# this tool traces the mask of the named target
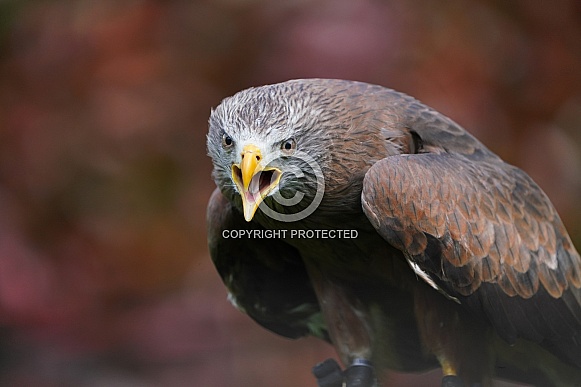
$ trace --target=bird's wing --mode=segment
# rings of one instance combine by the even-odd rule
[[[230,301],[238,308],[266,328],[285,337],[296,338],[310,334],[327,340],[326,328],[323,324],[318,302],[302,260],[297,250],[272,234],[267,234],[263,228],[255,222],[246,222],[241,214],[224,197],[217,188],[209,201],[207,212],[208,243],[211,257],[222,279],[228,288]]]
[[[520,336],[554,347],[554,352],[572,352],[565,356],[581,367],[581,260],[553,206],[538,186],[521,170],[496,159],[471,159],[463,155],[444,152],[394,156],[378,161],[365,175],[361,202],[365,213],[380,235],[392,245],[402,251],[419,277],[490,321],[501,336],[511,342]]]

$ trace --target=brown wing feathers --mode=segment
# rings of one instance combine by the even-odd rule
[[[476,162],[462,155],[443,153],[395,156],[381,160],[368,171],[364,183],[362,197],[363,209],[379,233],[427,273],[443,290],[460,299],[463,304],[474,312],[485,316],[508,342],[513,342],[518,337],[524,337],[541,343],[572,363],[581,366],[581,346],[574,340],[581,340],[581,259],[572,244],[555,210],[541,189],[521,170],[501,162]]]
[[[472,294],[483,282],[497,283],[506,294],[530,298],[538,289],[539,283],[554,297],[560,297],[567,286],[581,287],[580,261],[554,209],[542,191],[519,169],[503,164],[475,163],[464,156],[446,154],[436,155],[424,154],[389,157],[374,165],[367,174],[363,193],[364,209],[381,220],[377,230],[391,238],[396,246],[430,268],[432,272],[456,291],[464,295]],[[425,255],[429,237],[440,245],[442,262],[433,266],[434,257]]]

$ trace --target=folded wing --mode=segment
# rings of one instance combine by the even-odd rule
[[[379,161],[366,173],[362,196],[364,212],[381,236],[395,247],[401,250],[418,276],[450,297],[458,300],[474,313],[490,321],[500,336],[513,343],[519,336],[538,342],[564,360],[581,367],[581,260],[554,208],[544,193],[524,172],[497,159],[480,159],[444,152],[394,156]]]

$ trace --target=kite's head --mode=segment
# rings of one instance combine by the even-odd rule
[[[313,94],[313,90],[294,90],[292,84],[279,84],[244,90],[223,101],[211,114],[207,140],[208,152],[213,161],[214,168],[213,177],[223,193],[235,203],[241,203],[241,209],[247,221],[252,221],[259,206],[267,216],[277,220],[288,221],[300,220],[314,211],[323,197],[327,148],[331,147],[332,139],[323,135],[327,128],[324,123],[325,111],[315,108],[322,103],[316,100],[320,95]]]

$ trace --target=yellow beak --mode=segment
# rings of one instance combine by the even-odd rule
[[[240,164],[232,164],[232,178],[238,189],[242,197],[244,217],[246,221],[251,221],[256,211],[262,202],[279,184],[282,173],[279,169],[271,167],[265,167],[262,163],[262,155],[260,150],[256,145],[248,144],[243,149],[241,155],[242,159]]]

